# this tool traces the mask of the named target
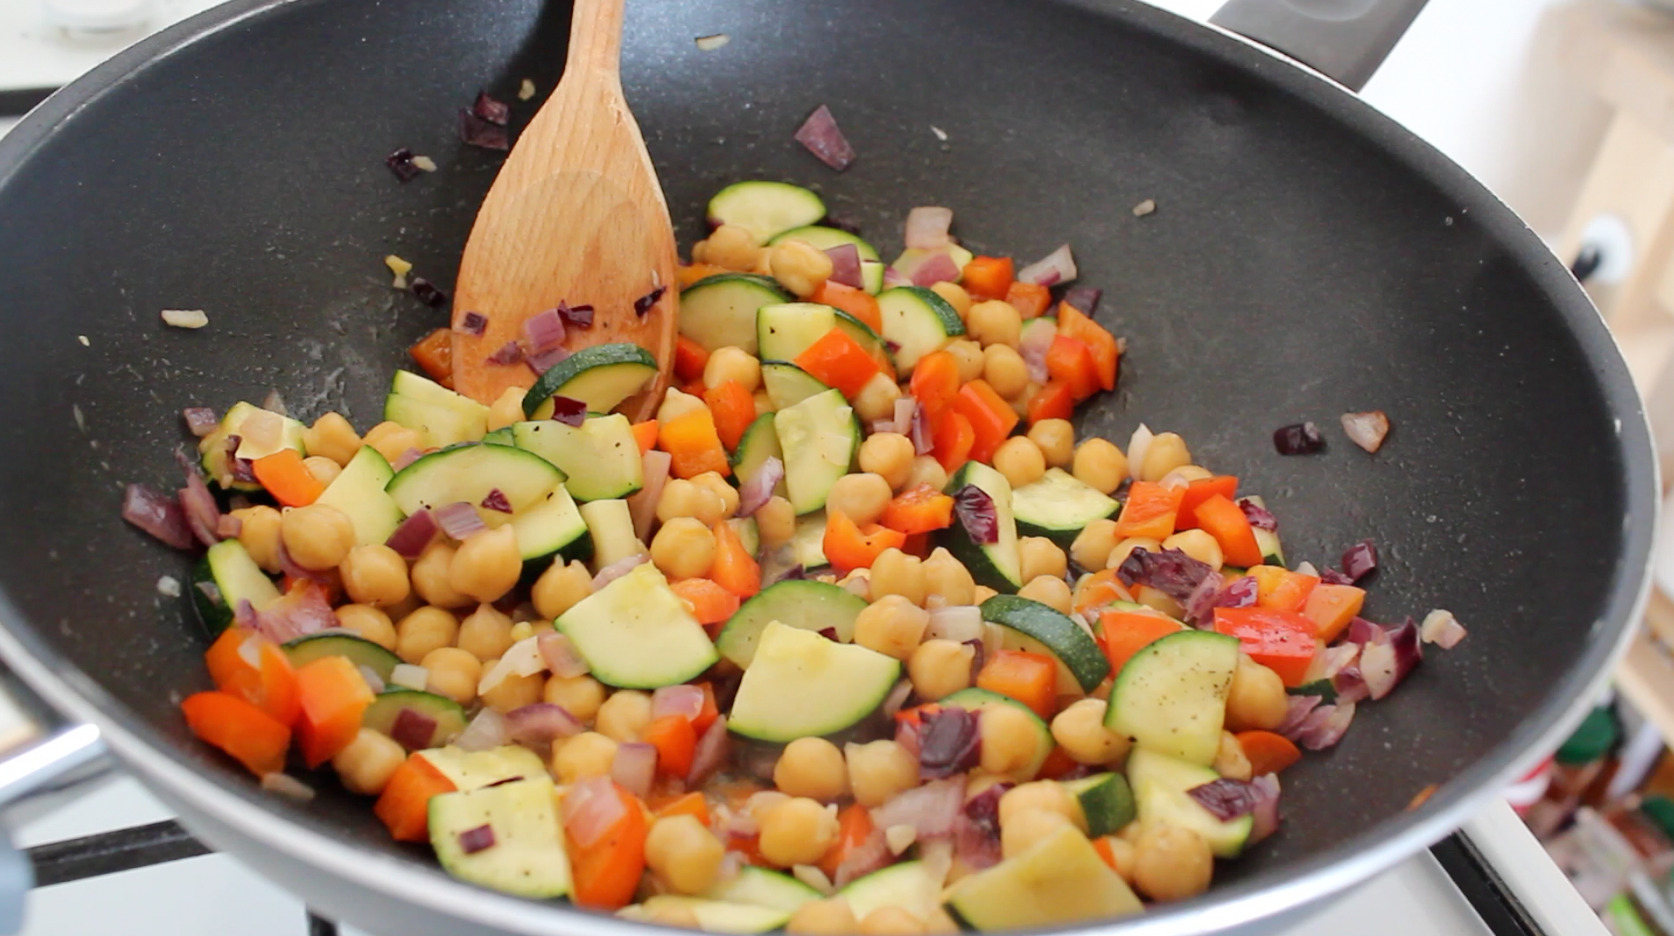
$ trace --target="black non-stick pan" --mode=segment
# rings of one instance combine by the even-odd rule
[[[1612,662],[1642,598],[1655,512],[1655,470],[1640,404],[1607,330],[1567,271],[1505,206],[1458,167],[1342,88],[1252,43],[1128,0],[1068,4],[1038,0],[631,0],[622,75],[685,245],[702,235],[705,198],[731,180],[768,177],[812,186],[886,253],[900,247],[900,220],[912,205],[950,205],[972,250],[1033,258],[1069,241],[1086,282],[1106,289],[1099,319],[1128,342],[1118,390],[1093,404],[1081,428],[1124,442],[1139,422],[1183,434],[1196,457],[1271,501],[1292,561],[1328,562],[1367,536],[1383,551],[1367,614],[1382,621],[1450,608],[1471,632],[1456,650],[1435,651],[1389,700],[1363,706],[1343,744],[1286,772],[1283,831],[1221,870],[1210,894],[1122,925],[1135,933],[1203,932],[1279,912],[1360,880],[1441,836],[1560,737]],[[395,252],[447,288],[478,205],[503,157],[460,145],[455,114],[482,88],[510,100],[524,77],[549,91],[563,60],[569,5],[528,0],[238,0],[132,48],[41,106],[0,147],[0,653],[69,719],[96,723],[112,750],[209,842],[244,859],[326,912],[387,934],[622,931],[631,924],[488,893],[448,879],[424,854],[392,844],[367,807],[322,775],[312,804],[276,798],[187,734],[176,703],[208,682],[201,659],[207,640],[183,599],[158,594],[159,576],[183,577],[187,561],[124,524],[118,512],[124,482],[171,483],[182,407],[260,400],[275,387],[301,417],[336,407],[367,428],[405,348],[447,316],[390,287],[382,257]],[[803,117],[829,105],[860,156],[847,173],[832,173],[790,139]],[[1384,409],[1395,429],[1376,456],[1357,449],[1334,428],[1341,412]],[[1325,453],[1288,459],[1274,452],[1272,430],[1305,419],[1326,427]],[[402,145],[437,159],[441,170],[401,185],[381,160]],[[205,309],[210,326],[190,333],[159,322],[162,308]],[[1271,0],[1280,25],[1335,4]],[[1338,73],[1357,83],[1378,56],[1363,51]],[[692,39],[719,32],[731,42],[705,52]],[[514,130],[540,101],[513,104]]]

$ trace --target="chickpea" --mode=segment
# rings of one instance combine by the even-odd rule
[[[792,936],[852,936],[860,926],[846,899],[838,895],[830,898],[807,903],[795,911],[785,926],[785,931]]]
[[[544,702],[558,705],[582,723],[594,721],[606,697],[604,685],[588,674],[572,677],[552,676],[546,680],[543,691]]]
[[[797,796],[760,812],[758,850],[769,861],[782,867],[816,863],[837,839],[838,822],[835,816],[816,800]]]
[[[1227,700],[1226,727],[1233,732],[1248,730],[1273,730],[1283,723],[1288,710],[1288,700],[1282,680],[1273,670],[1241,654],[1229,691]]]
[[[754,513],[760,540],[764,547],[773,547],[789,542],[795,532],[796,515],[794,509],[785,497],[774,495]]]
[[[455,548],[442,539],[437,539],[427,547],[413,566],[410,573],[413,590],[429,604],[444,608],[458,608],[472,603],[472,599],[456,590],[452,585],[450,572],[456,552]]]
[[[834,266],[830,256],[804,241],[792,238],[778,243],[769,248],[769,264],[773,277],[788,290],[798,297],[804,299],[812,295],[833,274]]]
[[[1160,482],[1166,486],[1186,486],[1196,481],[1213,479],[1214,474],[1206,469],[1196,465],[1187,465],[1170,471]]]
[[[943,908],[939,907],[933,909],[925,919],[925,933],[934,936],[958,936],[962,931],[960,927]]]
[[[260,505],[232,511],[232,515],[239,518],[241,525],[238,540],[255,563],[266,572],[276,573],[283,569],[279,560],[279,547],[281,536],[282,516],[278,510],[270,506]]]
[[[382,607],[398,604],[410,594],[409,572],[405,560],[391,548],[380,543],[356,545],[347,554],[339,568],[344,587],[348,595],[354,602]]]
[[[648,693],[632,690],[618,690],[603,701],[596,715],[596,730],[619,742],[636,741],[652,720],[652,698]]]
[[[1002,398],[1010,400],[1021,396],[1030,384],[1028,369],[1022,357],[1013,346],[1005,344],[992,344],[984,349],[984,360],[983,377]]]
[[[892,547],[886,550],[875,559],[871,568],[871,595],[874,601],[885,595],[898,595],[915,605],[923,605],[926,597],[926,582],[922,560]]]
[[[912,441],[905,435],[898,433],[877,433],[868,437],[862,444],[859,451],[860,470],[882,477],[892,490],[899,491],[904,488],[911,472],[915,451]]]
[[[1177,549],[1217,570],[1223,566],[1224,560],[1222,549],[1217,540],[1203,529],[1192,529],[1173,534],[1159,544],[1161,549]]]
[[[395,462],[410,449],[421,449],[425,447],[424,437],[418,432],[394,422],[385,421],[372,428],[364,437],[363,444],[373,448],[388,461]]]
[[[1013,816],[1011,821],[1001,823],[1002,856],[1008,859],[1016,857],[1063,828],[1074,828],[1071,820],[1059,812],[1040,810],[1027,810]]]
[[[826,501],[826,510],[840,512],[846,515],[858,526],[876,523],[882,516],[893,494],[890,484],[881,475],[870,473],[859,473],[842,476],[831,488]]]
[[[721,513],[706,524],[712,528],[718,522],[735,516],[740,500],[738,490],[728,483],[717,471],[702,472],[691,479],[693,484],[714,494],[721,501]]]
[[[1046,419],[1033,423],[1026,436],[1040,448],[1048,466],[1063,469],[1069,469],[1073,463],[1074,453],[1074,426],[1066,419]]]
[[[977,585],[974,590],[974,594],[972,603],[979,606],[991,598],[999,594],[996,590],[987,586]]]
[[[973,647],[947,639],[930,639],[915,648],[908,660],[908,674],[916,694],[927,701],[936,701],[970,686],[972,682],[971,669],[975,652]]]
[[[1025,537],[1020,539],[1019,546],[1022,577],[1026,582],[1043,575],[1062,578],[1068,573],[1067,557],[1064,551],[1050,539],[1043,537]]]
[[[1197,832],[1164,823],[1152,822],[1145,825],[1135,842],[1134,885],[1147,896],[1156,901],[1181,900],[1203,892],[1209,886],[1213,871],[1213,855],[1207,842]]]
[[[755,269],[759,254],[765,253],[759,245],[756,237],[749,229],[741,225],[725,224],[718,228],[705,240],[694,245],[692,253],[694,261],[715,264],[732,270],[748,272]]]
[[[478,602],[495,602],[516,586],[522,572],[522,556],[517,544],[515,530],[509,524],[471,534],[459,546],[450,565],[449,585],[459,593]]]
[[[960,384],[968,383],[981,377],[985,366],[985,359],[981,345],[971,337],[952,340],[943,348],[953,356],[957,365]]]
[[[969,571],[943,547],[937,547],[920,566],[925,580],[926,602],[932,596],[939,596],[945,605],[969,605],[975,603],[975,583]]]
[[[1020,817],[1030,813],[1042,812],[1058,814],[1079,828],[1085,827],[1086,822],[1083,812],[1075,796],[1056,781],[1044,780],[1023,783],[1005,791],[1000,800],[998,817],[1002,827],[1012,824]]]
[[[660,528],[652,542],[650,552],[652,562],[671,579],[687,579],[704,576],[713,564],[716,552],[716,539],[711,530],[695,519],[681,516],[666,523]]]
[[[880,371],[869,379],[851,401],[856,414],[864,421],[887,419],[892,418],[896,401],[901,398],[900,388],[889,375]]]
[[[481,603],[476,610],[461,621],[456,643],[458,647],[483,662],[499,659],[513,644],[511,618],[487,603]]]
[[[481,694],[481,700],[485,706],[501,714],[505,714],[522,707],[541,701],[545,681],[541,672],[526,676],[508,675],[500,683]]]
[[[355,544],[355,530],[349,516],[326,504],[313,504],[307,506],[287,509],[281,515],[280,536],[281,542],[290,559],[303,568],[312,571],[323,571],[333,568],[343,561]]]
[[[531,596],[537,612],[543,618],[554,620],[592,593],[591,583],[592,577],[585,565],[578,560],[573,560],[567,566],[556,561],[535,581]]]
[[[1154,436],[1146,450],[1144,463],[1138,470],[1138,479],[1149,482],[1156,482],[1176,469],[1191,465],[1192,459],[1183,439],[1177,433],[1165,432]]]
[[[918,607],[908,598],[899,594],[888,594],[877,600],[860,613],[855,622],[854,641],[860,645],[903,661],[909,659],[922,640],[924,632],[929,623],[929,613]],[[874,571],[873,588],[877,587],[876,575]]]
[[[862,936],[919,936],[925,932],[922,921],[905,909],[897,906],[885,906],[873,910],[860,922],[858,932]]]
[[[702,373],[705,388],[717,387],[729,380],[735,381],[753,395],[761,385],[760,362],[756,357],[734,346],[726,346],[713,350]]]
[[[1128,462],[1120,449],[1106,439],[1094,437],[1083,440],[1075,449],[1071,471],[1074,477],[1104,494],[1109,495],[1117,489],[1128,473]]]
[[[929,288],[952,307],[963,321],[966,317],[973,301],[967,290],[960,285],[950,281],[942,281],[934,284]]]
[[[332,763],[343,786],[351,792],[361,795],[375,796],[381,793],[395,772],[406,759],[407,753],[401,745],[387,736],[368,728],[360,728],[352,741],[332,758]]]
[[[792,741],[785,749],[774,767],[773,780],[779,790],[793,797],[802,797],[823,802],[831,802],[846,796],[848,792],[847,767],[841,750],[828,740],[816,737],[804,737]]]
[[[1237,780],[1248,781],[1253,777],[1253,767],[1238,739],[1231,733],[1223,730],[1214,760],[1211,767],[1223,777]]]
[[[646,862],[675,892],[685,894],[700,894],[714,884],[725,854],[725,847],[701,821],[690,815],[660,817],[651,826],[644,845]]]
[[[362,604],[344,604],[334,610],[338,626],[351,631],[387,650],[394,650],[397,645],[396,630],[389,616],[382,609]]]
[[[1070,758],[1078,763],[1090,766],[1103,766],[1116,764],[1127,755],[1131,742],[1128,738],[1106,728],[1104,723],[1107,712],[1107,702],[1098,698],[1087,698],[1072,703],[1053,718],[1050,728],[1054,739]]]
[[[304,466],[314,478],[323,484],[329,486],[342,471],[342,467],[336,462],[323,456],[311,455],[303,459]]]
[[[882,740],[864,744],[846,744],[844,750],[851,789],[856,802],[869,808],[879,806],[894,796],[918,786],[920,782],[918,760],[893,740]]]
[[[320,456],[331,460],[340,466],[346,465],[358,452],[362,444],[361,439],[346,418],[335,412],[326,412],[303,432],[303,447],[312,456]]]
[[[967,330],[971,338],[979,342],[985,348],[998,343],[1016,348],[1020,342],[1022,320],[1020,312],[1004,300],[989,300],[976,303],[970,309],[967,320]]]
[[[1038,446],[1025,437],[1013,437],[1002,443],[994,453],[991,460],[994,468],[1006,477],[1013,490],[1017,489],[1041,479],[1045,471],[1045,461]]]
[[[428,671],[426,691],[449,698],[461,705],[469,705],[476,697],[476,690],[483,671],[482,663],[472,653],[453,647],[442,647],[431,651],[422,658],[421,665]]]
[[[666,392],[664,400],[660,406],[657,415],[659,422],[666,423],[686,413],[705,408],[705,403],[700,397],[688,394],[672,386]]]
[[[1076,537],[1071,546],[1070,556],[1081,569],[1096,570],[1105,568],[1111,553],[1118,541],[1115,534],[1116,522],[1108,518],[1090,522]]]
[[[508,427],[526,419],[522,404],[528,388],[513,385],[506,388],[489,407],[486,427],[489,432]]]
[[[979,720],[981,744],[980,765],[986,771],[993,774],[1006,774],[1018,779],[1031,779],[1036,760],[1042,754],[1035,724],[1029,714],[1010,704],[995,704],[984,709]]]
[[[940,463],[932,455],[922,455],[914,458],[904,488],[912,488],[921,485],[927,485],[937,491],[943,490],[948,482],[948,475]]]
[[[667,481],[657,505],[657,516],[659,521],[665,524],[674,519],[682,517],[694,518],[708,529],[724,518],[726,504],[717,493],[692,481],[677,478]]]
[[[1159,552],[1162,548],[1161,542],[1153,538],[1147,537],[1129,537],[1118,542],[1111,552],[1106,563],[1106,568],[1118,568],[1131,554],[1136,549],[1143,548],[1150,552]]]
[[[654,905],[646,907],[645,921],[666,927],[696,930],[701,930],[701,924],[695,912],[685,904],[656,901]],[[625,908],[617,913],[626,918],[630,908]]]
[[[584,732],[553,746],[551,757],[552,770],[562,784],[571,784],[594,777],[609,776],[618,746],[615,740],[596,732]]]
[[[1017,594],[1021,597],[1039,602],[1067,615],[1073,610],[1071,589],[1062,577],[1051,575],[1041,575],[1029,581]]]
[[[458,626],[455,616],[443,609],[431,605],[418,609],[400,620],[396,625],[397,638],[395,652],[404,662],[415,665],[421,665],[424,658],[435,649],[452,646],[457,636]]]
[[[1132,883],[1134,870],[1136,852],[1133,844],[1127,840],[1113,835],[1107,835],[1102,838],[1113,861],[1115,871],[1125,882]]]

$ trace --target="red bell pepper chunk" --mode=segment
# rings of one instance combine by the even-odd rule
[[[1242,648],[1254,661],[1274,670],[1288,688],[1302,685],[1318,648],[1314,622],[1302,614],[1257,607],[1215,609],[1214,630],[1238,638]]]

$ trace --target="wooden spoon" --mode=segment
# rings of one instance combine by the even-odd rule
[[[646,348],[660,363],[656,380],[620,408],[636,421],[652,417],[668,382],[676,339],[675,242],[667,206],[639,130],[625,101],[617,69],[625,0],[575,0],[565,69],[560,83],[519,138],[480,209],[464,251],[453,309],[453,372],[456,391],[491,405],[509,387],[529,388],[537,376],[528,364],[499,365],[485,360],[522,333],[523,321],[562,302],[595,307],[591,329],[568,328],[565,345],[571,350],[609,342],[631,342]],[[480,337],[457,331],[469,311],[485,315],[488,325]],[[646,314],[637,314],[633,304],[662,287],[664,291]]]

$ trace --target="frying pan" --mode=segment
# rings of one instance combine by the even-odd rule
[[[809,184],[886,252],[900,247],[899,219],[914,204],[952,205],[971,249],[1028,258],[1073,243],[1084,281],[1107,289],[1099,319],[1129,342],[1118,391],[1092,404],[1080,430],[1124,441],[1139,422],[1182,433],[1196,457],[1271,500],[1292,559],[1325,563],[1365,536],[1383,549],[1367,615],[1388,621],[1446,606],[1471,630],[1457,650],[1433,653],[1391,699],[1363,706],[1343,744],[1286,772],[1283,832],[1221,869],[1209,894],[1105,929],[1138,934],[1208,932],[1279,913],[1347,887],[1437,839],[1560,738],[1605,676],[1641,603],[1656,506],[1655,470],[1641,406],[1606,328],[1566,270],[1506,207],[1458,167],[1331,81],[1248,41],[1127,0],[916,0],[912,3],[634,0],[628,10],[622,76],[685,244],[701,236],[705,198],[730,180],[767,177]],[[453,116],[482,86],[509,100],[524,77],[550,90],[562,61],[569,7],[537,0],[237,0],[140,44],[47,101],[0,144],[0,401],[0,652],[17,673],[69,720],[94,724],[107,746],[198,833],[331,914],[377,931],[410,934],[625,932],[632,924],[480,891],[448,878],[419,850],[392,845],[367,806],[320,775],[312,804],[279,799],[187,735],[176,703],[206,685],[203,634],[183,600],[158,594],[159,576],[183,576],[186,563],[119,519],[120,484],[173,480],[181,408],[258,399],[278,387],[298,416],[336,407],[365,429],[405,348],[446,316],[390,288],[380,258],[396,252],[445,287],[500,157],[458,143]],[[1411,2],[1268,0],[1221,16],[1358,85],[1418,8]],[[829,104],[861,156],[845,174],[831,173],[789,139],[817,104]],[[1374,457],[1334,430],[1342,411],[1384,409],[1396,428]],[[1326,453],[1280,458],[1269,439],[1275,427],[1303,419],[1326,426]],[[402,186],[380,162],[400,145],[436,158],[442,170]],[[211,324],[193,333],[160,325],[161,308],[204,308]],[[706,53],[692,39],[717,32],[731,43]],[[539,102],[513,104],[514,130]]]

